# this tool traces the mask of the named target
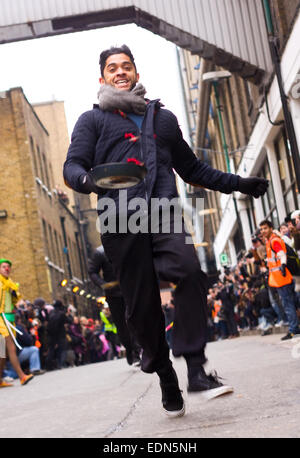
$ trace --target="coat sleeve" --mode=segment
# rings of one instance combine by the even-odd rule
[[[75,125],[71,138],[71,142],[68,151],[66,160],[63,169],[63,174],[66,185],[78,192],[85,193],[89,193],[81,182],[83,178],[92,167],[94,159],[96,143],[98,138],[95,120],[94,118],[93,109],[81,115]]]
[[[229,173],[225,173],[210,166],[197,158],[187,143],[183,138],[182,133],[175,116],[171,113],[173,117],[170,118],[169,122],[173,124],[172,129],[174,133],[172,136],[172,160],[174,169],[184,181],[193,185],[202,187],[228,194],[234,191],[238,191],[239,176]]]
[[[89,260],[88,263],[88,272],[91,279],[95,285],[97,285],[102,291],[102,286],[105,282],[101,276],[100,275],[100,271],[102,271],[103,267],[103,257],[99,251],[97,250]]]

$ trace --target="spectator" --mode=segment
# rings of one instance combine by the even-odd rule
[[[85,357],[84,359],[87,349],[87,345],[85,337],[83,336],[82,329],[78,316],[74,316],[73,319],[73,323],[69,325],[69,335],[71,338],[72,344],[72,348],[75,354],[75,362],[76,366],[83,365],[84,363]]]
[[[48,352],[46,360],[46,366],[47,370],[51,370],[55,367],[61,369],[64,365],[65,353],[67,345],[65,323],[72,323],[71,318],[69,318],[69,311],[66,315],[64,304],[59,299],[53,302],[54,310],[50,313],[49,320],[47,328],[48,334]]]
[[[293,248],[293,240],[291,236],[290,237],[290,232],[287,224],[286,223],[282,223],[279,228],[281,239],[286,243],[284,244],[291,246],[289,247]]]
[[[271,333],[276,319],[276,315],[272,306],[269,299],[268,289],[258,280],[254,285],[253,291],[254,293],[254,308],[256,312],[256,316],[260,317],[259,321],[261,320],[262,337]]]
[[[108,342],[105,336],[102,332],[100,324],[96,324],[93,331],[92,338],[90,342],[90,347],[91,363],[102,362],[107,360],[110,347]]]
[[[12,265],[11,261],[2,258],[0,261],[0,291],[1,295],[0,308],[0,334],[5,340],[6,349],[9,359],[19,378],[21,385],[25,385],[33,379],[34,375],[30,374],[26,375],[21,368],[16,351],[16,346],[18,346],[13,330],[15,329],[11,322],[7,319],[5,314],[6,310],[10,313],[13,309],[18,300],[18,285],[12,281],[9,277]],[[2,380],[2,377],[5,361],[4,357],[0,361],[0,387],[12,386]]]
[[[270,286],[276,288],[281,299],[283,307],[287,316],[289,324],[289,331],[287,335],[281,338],[283,340],[291,339],[295,335],[300,334],[300,332],[296,310],[296,295],[294,289],[293,277],[287,267],[287,262],[286,247],[284,241],[273,232],[273,224],[267,220],[263,220],[260,224],[261,233],[265,240],[267,253],[267,257],[269,272],[269,277],[268,282]]]
[[[46,371],[41,369],[40,356],[40,352],[39,347],[35,345],[35,338],[30,334],[22,323],[20,315],[16,315],[15,324],[16,322],[16,327],[22,334],[17,333],[17,341],[21,348],[18,352],[18,358],[21,365],[22,366],[27,363],[29,366],[30,373],[37,375],[42,375]],[[14,378],[19,378],[16,372],[10,364],[6,364],[8,368],[4,371],[4,375]]]
[[[108,302],[113,321],[116,326],[119,340],[126,350],[126,358],[129,365],[140,365],[140,347],[137,343],[133,335],[129,330],[126,319],[126,311],[125,302],[121,292],[119,283],[116,278],[112,265],[105,253],[103,246],[99,246],[95,251],[90,260],[89,258],[88,270],[90,277],[93,282],[99,289],[101,295],[106,297],[106,301]]]
[[[224,318],[227,324],[228,337],[238,337],[239,335],[235,318],[234,312],[235,300],[233,292],[233,284],[231,280],[227,279],[224,286],[220,280],[218,283],[219,291],[216,297],[217,300],[221,300],[222,305],[220,313],[224,314]]]
[[[118,347],[119,343],[117,335],[117,329],[113,321],[109,306],[107,303],[104,303],[103,308],[100,314],[101,319],[104,324],[105,334],[105,336],[110,345],[110,351],[108,356],[108,360],[109,359],[119,358],[119,354]]]

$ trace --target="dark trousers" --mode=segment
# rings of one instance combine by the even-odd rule
[[[114,359],[114,357],[119,357],[119,354],[117,348],[119,342],[118,341],[118,336],[114,332],[106,331],[105,334],[105,336],[107,340],[110,344],[110,348],[108,357],[109,361],[110,359]]]
[[[106,253],[113,265],[118,278],[126,305],[126,315],[129,328],[133,333],[143,350],[142,361],[142,371],[151,373],[161,369],[169,363],[169,349],[165,336],[165,322],[161,302],[158,278],[162,280],[173,282],[177,285],[174,296],[175,313],[172,340],[172,349],[174,356],[184,356],[189,364],[203,364],[206,360],[204,352],[207,340],[207,276],[202,272],[194,246],[185,243],[186,233],[152,234],[135,234],[128,233],[124,234],[102,234],[102,242]]]
[[[107,294],[106,298],[112,315],[113,321],[117,328],[117,333],[120,341],[127,351],[135,351],[138,355],[138,347],[133,336],[130,332],[127,323],[125,314],[126,310],[125,303],[123,297],[113,296],[108,296]]]
[[[48,351],[46,359],[46,366],[47,370],[50,370],[56,367],[60,369],[64,366],[65,358],[66,343],[65,339],[61,339],[57,340],[52,338],[50,338],[48,344]]]
[[[228,331],[229,335],[237,335],[238,333],[237,325],[235,320],[234,307],[228,306],[226,309],[225,314],[226,312],[227,323]]]

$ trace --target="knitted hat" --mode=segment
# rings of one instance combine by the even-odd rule
[[[43,307],[46,303],[44,299],[42,298],[36,298],[33,303],[34,306],[37,307]]]

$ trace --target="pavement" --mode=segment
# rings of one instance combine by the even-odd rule
[[[0,420],[0,438],[100,438],[110,440],[121,438],[148,438],[177,440],[185,438],[300,438],[300,338],[294,338],[288,341],[281,341],[282,334],[277,333],[266,336],[252,335],[208,343],[206,354],[210,362],[208,369],[215,369],[222,378],[224,383],[234,386],[234,393],[206,402],[199,393],[188,395],[186,391],[186,366],[182,357],[172,360],[187,404],[186,416],[169,420],[161,409],[161,394],[156,374],[146,374],[128,365],[124,359],[53,371],[37,376],[27,386],[21,386],[17,379],[12,388],[0,389],[0,405],[2,414]]]

